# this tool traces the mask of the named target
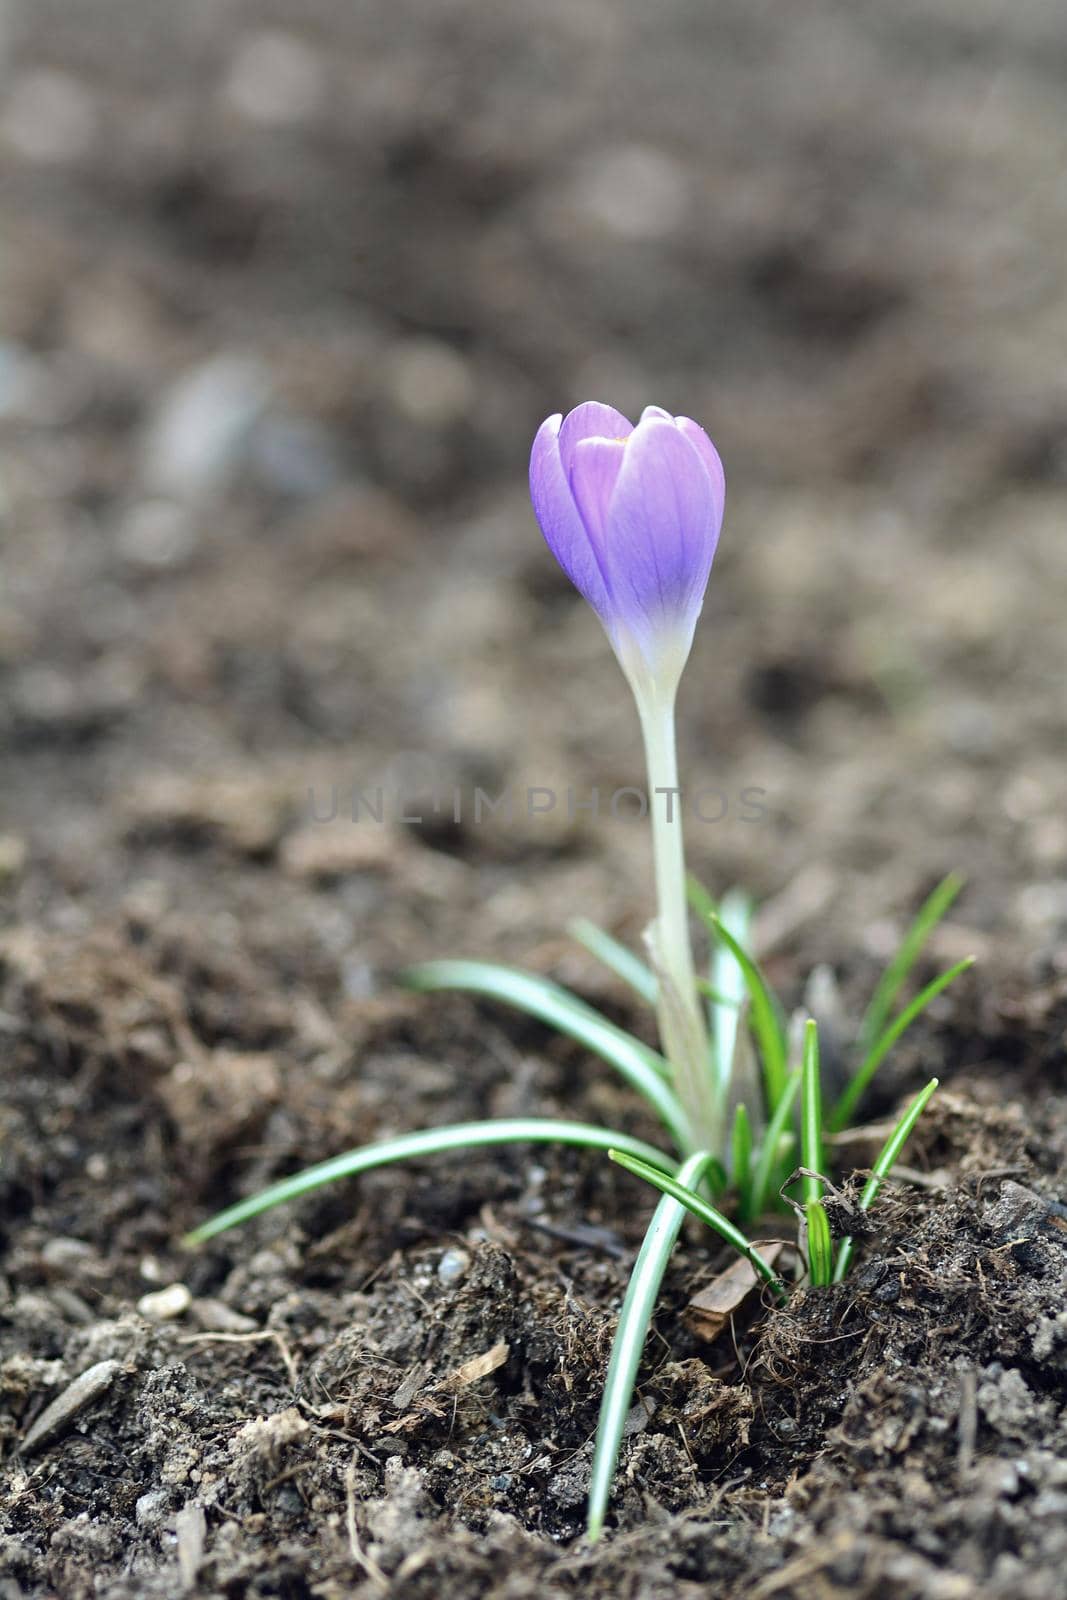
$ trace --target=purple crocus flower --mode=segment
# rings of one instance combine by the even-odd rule
[[[636,427],[614,407],[587,401],[564,416],[550,416],[538,430],[531,453],[530,484],[533,507],[546,541],[564,571],[599,616],[633,686],[673,691],[690,649],[720,531],[725,502],[725,478],[717,450],[697,422],[646,406]]]

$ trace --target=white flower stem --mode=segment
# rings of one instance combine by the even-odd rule
[[[699,1146],[719,1151],[722,1145],[721,1115],[716,1103],[705,1024],[696,989],[687,904],[681,793],[678,783],[674,690],[635,686],[646,756],[658,914],[654,925],[653,956],[659,980],[658,1020],[663,1049],[675,1072],[677,1088]]]

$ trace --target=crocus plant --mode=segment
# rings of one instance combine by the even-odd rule
[[[636,427],[612,407],[588,401],[567,415],[547,418],[536,435],[531,456],[530,485],[535,514],[556,560],[599,616],[634,695],[643,736],[648,774],[658,913],[645,938],[656,982],[659,1031],[694,1142],[715,1150],[721,1142],[721,1116],[707,1068],[707,1035],[697,992],[689,931],[675,733],[675,699],[703,602],[724,514],[725,479],[719,455],[697,423],[648,406]]]
[[[824,1107],[816,1022],[800,1015],[792,1026],[749,949],[750,905],[735,891],[718,905],[685,872],[675,733],[675,700],[702,606],[723,518],[726,484],[719,456],[704,430],[691,420],[648,406],[635,426],[611,406],[590,402],[544,421],[534,440],[529,475],[534,510],[552,554],[601,621],[635,698],[647,762],[657,913],[646,933],[644,959],[589,921],[574,923],[572,933],[656,1012],[660,1050],[613,1023],[583,999],[542,976],[490,962],[443,959],[407,971],[406,983],[422,991],[463,990],[513,1005],[578,1041],[613,1067],[655,1113],[672,1147],[667,1151],[624,1133],[581,1123],[534,1118],[469,1123],[419,1131],[341,1154],[231,1206],[189,1236],[194,1244],[324,1184],[403,1160],[506,1143],[552,1143],[600,1150],[661,1192],[623,1299],[604,1390],[590,1484],[588,1530],[598,1535],[605,1519],[626,1418],[659,1288],[685,1215],[695,1215],[745,1258],[773,1306],[788,1295],[785,1281],[756,1246],[769,1213],[792,1207],[799,1221],[794,1277],[817,1288],[842,1280],[852,1260],[852,1238],[833,1239],[825,1203],[829,1139],[850,1124],[877,1069],[895,1042],[933,999],[971,963],[970,957],[936,977],[894,1015],[894,1007],[931,933],[961,887],[952,874],[925,901],[857,1026],[852,1073],[836,1104]],[[935,1078],[916,1095],[886,1140],[854,1207],[869,1209],[937,1084]],[[704,926],[712,951],[709,977],[697,975],[690,935],[690,910]]]

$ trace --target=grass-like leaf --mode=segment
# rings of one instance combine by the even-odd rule
[[[610,1159],[682,1204],[699,1220],[703,1222],[748,1260],[758,1275],[762,1277],[778,1292],[784,1295],[784,1287],[772,1268],[760,1257],[747,1237],[723,1214],[688,1188],[682,1180],[682,1171],[672,1178],[661,1166],[653,1166],[618,1149],[609,1151]]]
[[[808,1171],[803,1180],[803,1197],[805,1204],[809,1206],[819,1201],[822,1191],[822,1184],[816,1174],[823,1172],[821,1083],[817,1024],[810,1018],[805,1024],[801,1072],[801,1164]]]
[[[830,1119],[830,1128],[837,1133],[849,1125],[859,1102],[887,1053],[928,1005],[961,974],[974,964],[975,957],[968,956],[930,982],[881,1033],[866,1055],[835,1106]]]
[[[691,874],[687,874],[686,881],[687,902],[705,924],[710,923],[711,919],[718,914],[718,906],[713,897],[702,883]]]
[[[885,1179],[889,1176],[920,1116],[939,1085],[939,1079],[933,1078],[920,1091],[901,1117],[880,1152],[858,1203],[860,1210],[866,1211],[870,1209]],[[843,1281],[851,1262],[854,1244],[850,1237],[843,1240],[839,1249],[833,1275],[833,1283]]]
[[[591,1125],[550,1119],[521,1118],[450,1125],[411,1133],[345,1152],[282,1180],[217,1214],[187,1235],[184,1243],[193,1247],[265,1211],[335,1181],[350,1178],[382,1166],[428,1156],[465,1151],[473,1148],[518,1143],[549,1143],[608,1151],[622,1149],[634,1158],[670,1172],[676,1161],[642,1141]]]
[[[725,1007],[737,1012],[741,1009],[743,1002],[732,998],[719,989],[715,988],[709,980],[703,978],[698,975],[694,981],[698,992],[705,998],[710,1001],[715,1008]]]
[[[714,1000],[710,1017],[712,1050],[719,1092],[725,1101],[729,1093],[731,1076],[737,1048],[737,1035],[743,1024],[741,1013],[746,991],[745,975],[735,956],[722,940],[713,940],[711,966],[711,986],[723,998]],[[753,909],[750,898],[736,889],[724,896],[718,916],[739,945],[748,947]]]
[[[568,931],[572,937],[627,984],[647,1004],[655,1006],[657,998],[657,985],[655,975],[647,964],[626,946],[588,919],[580,917],[569,924]]]
[[[688,1119],[670,1082],[670,1066],[660,1054],[614,1024],[582,1000],[548,979],[495,963],[470,960],[440,960],[412,967],[401,975],[406,985],[421,991],[459,991],[478,994],[503,1001],[535,1017],[581,1043],[615,1067],[625,1080],[648,1101],[682,1150],[693,1148]]]
[[[733,1185],[738,1198],[739,1207],[744,1213],[750,1202],[751,1180],[751,1163],[753,1143],[751,1125],[744,1103],[736,1106],[731,1137],[731,1161]]]
[[[787,1047],[776,1001],[756,963],[726,925],[718,914],[712,914],[709,923],[710,931],[726,945],[742,972],[750,1003],[749,1020],[758,1048],[763,1076],[767,1116],[772,1115],[785,1088],[787,1076]]]
[[[821,1287],[831,1284],[834,1267],[832,1241],[828,1218],[821,1200],[811,1200],[804,1205],[807,1239],[807,1249],[810,1281],[813,1286]]]
[[[868,1051],[884,1028],[896,997],[919,957],[932,931],[943,918],[963,887],[964,878],[952,871],[935,888],[920,909],[876,987],[861,1023],[859,1037],[861,1050]]]
[[[761,1141],[752,1179],[750,1200],[747,1208],[742,1211],[742,1220],[749,1221],[760,1216],[767,1206],[773,1189],[778,1186],[774,1180],[788,1162],[789,1146],[794,1143],[795,1136],[787,1130],[794,1104],[801,1085],[801,1072],[798,1067],[790,1075],[785,1088]]]
[[[662,1280],[686,1213],[684,1205],[671,1198],[663,1198],[657,1206],[643,1240],[627,1288],[612,1347],[601,1404],[592,1469],[587,1516],[587,1533],[594,1540],[602,1530],[625,1424],[630,1406],[642,1353]],[[698,1152],[688,1158],[677,1174],[683,1191],[700,1182],[712,1158],[708,1152]]]

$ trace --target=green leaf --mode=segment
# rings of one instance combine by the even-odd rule
[[[738,1204],[742,1214],[746,1213],[750,1198],[751,1180],[751,1161],[753,1144],[751,1125],[744,1103],[736,1106],[731,1138],[732,1174],[734,1187],[738,1197]]]
[[[760,1217],[767,1206],[776,1174],[780,1169],[795,1136],[787,1132],[787,1126],[801,1083],[801,1072],[798,1067],[790,1075],[785,1088],[761,1141],[752,1184],[750,1219]]]
[[[709,924],[711,930],[726,946],[741,968],[750,1003],[749,1021],[759,1052],[763,1078],[767,1115],[771,1116],[784,1090],[787,1076],[787,1058],[785,1034],[774,998],[758,966],[718,915],[712,915]]]
[[[822,1122],[822,1109],[819,1052],[817,1023],[810,1019],[805,1024],[801,1073],[801,1165],[811,1173],[823,1173]],[[822,1191],[822,1184],[819,1178],[808,1175],[803,1178],[803,1197],[806,1204],[811,1205],[819,1201]]]
[[[834,1265],[831,1235],[826,1212],[821,1200],[809,1200],[804,1207],[807,1235],[809,1273],[812,1286],[825,1286],[831,1283]]]
[[[753,1266],[783,1297],[785,1287],[739,1231],[691,1192],[715,1161],[709,1152],[697,1152],[678,1171],[678,1182],[656,1207],[631,1274],[612,1347],[601,1405],[593,1463],[586,1527],[591,1540],[597,1538],[602,1531],[626,1419],[629,1412],[641,1356],[664,1274],[687,1208],[717,1230],[751,1260]],[[658,1169],[621,1151],[612,1151],[612,1159],[650,1182],[659,1180]]]
[[[702,1186],[712,1194],[713,1198],[717,1198],[725,1193],[730,1187],[730,1180],[724,1163],[720,1158],[709,1153],[709,1158],[702,1179]],[[665,1166],[663,1170],[674,1170],[678,1164],[676,1160],[669,1169]]]
[[[720,990],[714,988],[709,980],[697,976],[694,981],[698,992],[712,1003],[714,1008],[726,1007],[739,1012],[744,1001],[734,1000]]]
[[[964,878],[952,871],[938,885],[923,904],[876,987],[860,1026],[859,1039],[861,1051],[868,1051],[884,1027],[896,997],[919,957],[932,931],[943,918],[963,887]]]
[[[773,1287],[776,1293],[785,1293],[781,1280],[755,1250],[752,1244],[742,1232],[719,1211],[690,1190],[682,1180],[682,1171],[672,1178],[664,1170],[620,1150],[612,1149],[609,1153],[611,1160],[679,1202],[697,1218],[711,1228],[748,1260],[753,1269]]]
[[[971,956],[965,958],[930,982],[920,993],[882,1032],[870,1049],[835,1106],[830,1119],[830,1128],[837,1133],[849,1125],[859,1102],[887,1053],[928,1005],[963,972],[973,966],[975,958]]]
[[[603,1150],[624,1149],[636,1158],[671,1171],[676,1162],[642,1141],[591,1125],[547,1119],[521,1118],[458,1124],[414,1132],[345,1152],[282,1180],[219,1213],[186,1236],[185,1244],[193,1247],[265,1211],[332,1182],[350,1178],[385,1165],[440,1154],[514,1143],[551,1143]]]
[[[728,1097],[737,1047],[737,1034],[742,1025],[741,1011],[746,991],[744,972],[733,953],[721,940],[715,940],[712,953],[711,985],[723,996],[714,1004],[710,1018],[713,1052],[720,1094],[724,1100]],[[739,891],[733,889],[724,897],[719,915],[724,925],[740,946],[747,946],[750,934],[753,907],[750,898]]]
[[[708,925],[717,914],[718,910],[716,902],[702,883],[691,874],[687,874],[686,881],[687,900],[692,910]]]
[[[691,1135],[686,1115],[669,1080],[670,1067],[661,1055],[606,1019],[591,1006],[550,980],[499,964],[469,960],[441,960],[412,967],[400,976],[413,989],[429,992],[458,991],[479,994],[505,1002],[533,1016],[583,1044],[617,1069],[626,1081],[650,1103],[681,1149],[691,1150]]]
[[[921,1090],[903,1114],[882,1148],[858,1202],[860,1211],[869,1210],[885,1180],[889,1175],[920,1116],[939,1085],[939,1079],[933,1078]],[[833,1282],[840,1282],[845,1277],[852,1258],[854,1243],[850,1236],[842,1241],[833,1274]]]
[[[645,962],[626,946],[588,919],[579,918],[567,925],[570,935],[635,991],[644,1002],[654,1006],[657,999],[657,985],[654,973]]]

